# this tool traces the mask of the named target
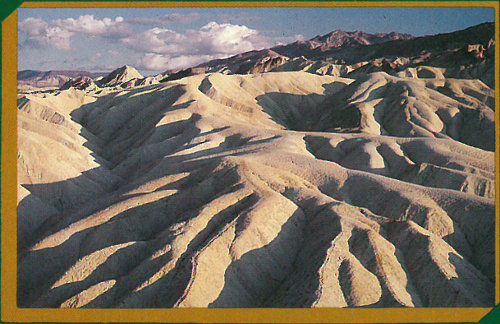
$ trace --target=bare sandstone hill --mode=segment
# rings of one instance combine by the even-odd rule
[[[124,83],[133,79],[140,79],[144,77],[134,68],[126,65],[113,71],[98,81],[98,85],[101,87],[107,87],[114,86],[119,84]]]
[[[273,72],[238,75],[202,73],[152,85],[98,93],[73,88],[42,94],[24,94],[18,100],[18,226],[18,306],[23,307],[316,307],[406,307],[493,306],[494,300],[495,264],[494,100],[491,88],[478,79],[451,79],[434,67],[410,67],[397,73],[361,72],[354,78],[298,72]]]

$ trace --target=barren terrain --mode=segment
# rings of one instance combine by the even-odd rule
[[[22,307],[142,307],[409,307],[492,306],[494,302],[495,262],[495,99],[489,83],[494,43],[482,45],[483,56],[466,62],[461,76],[449,66],[424,65],[408,60],[405,66],[378,57],[359,65],[286,57],[269,50],[251,60],[244,72],[235,58],[221,71],[219,61],[166,80],[166,74],[148,79],[126,66],[97,81],[83,75],[57,90],[20,93],[18,103],[18,305]],[[474,49],[458,43],[459,49],[475,55]],[[401,41],[416,42],[407,35]]]

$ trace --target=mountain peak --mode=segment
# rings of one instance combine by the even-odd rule
[[[125,65],[116,69],[99,81],[99,85],[102,87],[113,86],[123,83],[135,78],[140,79],[144,77],[134,68],[128,65]]]
[[[346,31],[339,29],[337,29],[321,36],[315,36],[315,37],[305,41],[299,41],[286,45],[277,46],[272,48],[276,53],[292,58],[302,56],[310,57],[323,54],[323,53],[345,47],[355,47],[365,45],[370,45],[397,40],[409,40],[415,38],[415,37],[409,34],[403,34],[395,32],[387,33],[378,33],[372,34],[362,31]]]
[[[125,65],[115,70],[126,71],[135,71],[137,70],[133,67],[128,65]]]
[[[352,32],[340,30],[336,30],[322,36],[316,37],[309,41],[321,42],[321,49],[326,50],[335,47],[347,46],[368,45],[394,40],[415,38],[412,35],[393,32],[389,33],[378,33],[372,34],[362,31],[357,30]]]

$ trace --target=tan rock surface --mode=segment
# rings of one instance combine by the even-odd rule
[[[494,241],[495,215],[493,98],[487,85],[477,80],[446,79],[438,70],[424,68],[395,76],[380,71],[353,79],[298,72],[274,72],[244,75],[200,74],[168,82],[97,95],[72,89],[48,94],[32,94],[19,98],[19,138],[18,161],[19,199],[18,215],[19,229],[18,305],[22,307],[395,307],[493,306],[494,302]]]

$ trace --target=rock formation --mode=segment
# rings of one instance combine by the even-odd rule
[[[115,86],[128,81],[136,78],[141,79],[144,77],[134,68],[126,65],[119,68],[111,72],[111,73],[99,80],[98,85],[101,87],[108,87]]]
[[[264,50],[250,68],[228,64],[228,74],[197,71],[156,84],[135,86],[142,77],[128,66],[98,82],[102,89],[95,92],[73,85],[53,93],[21,95],[18,101],[18,305],[22,307],[158,308],[187,307],[492,307],[495,300],[495,101],[492,89],[472,73],[462,78],[449,78],[450,66],[411,65],[402,59],[387,58],[345,65],[322,61],[329,73],[307,72],[317,62],[305,57],[291,58]],[[465,49],[492,70],[486,58],[487,46]],[[205,66],[219,70],[223,61]],[[283,68],[295,64],[299,71]]]

